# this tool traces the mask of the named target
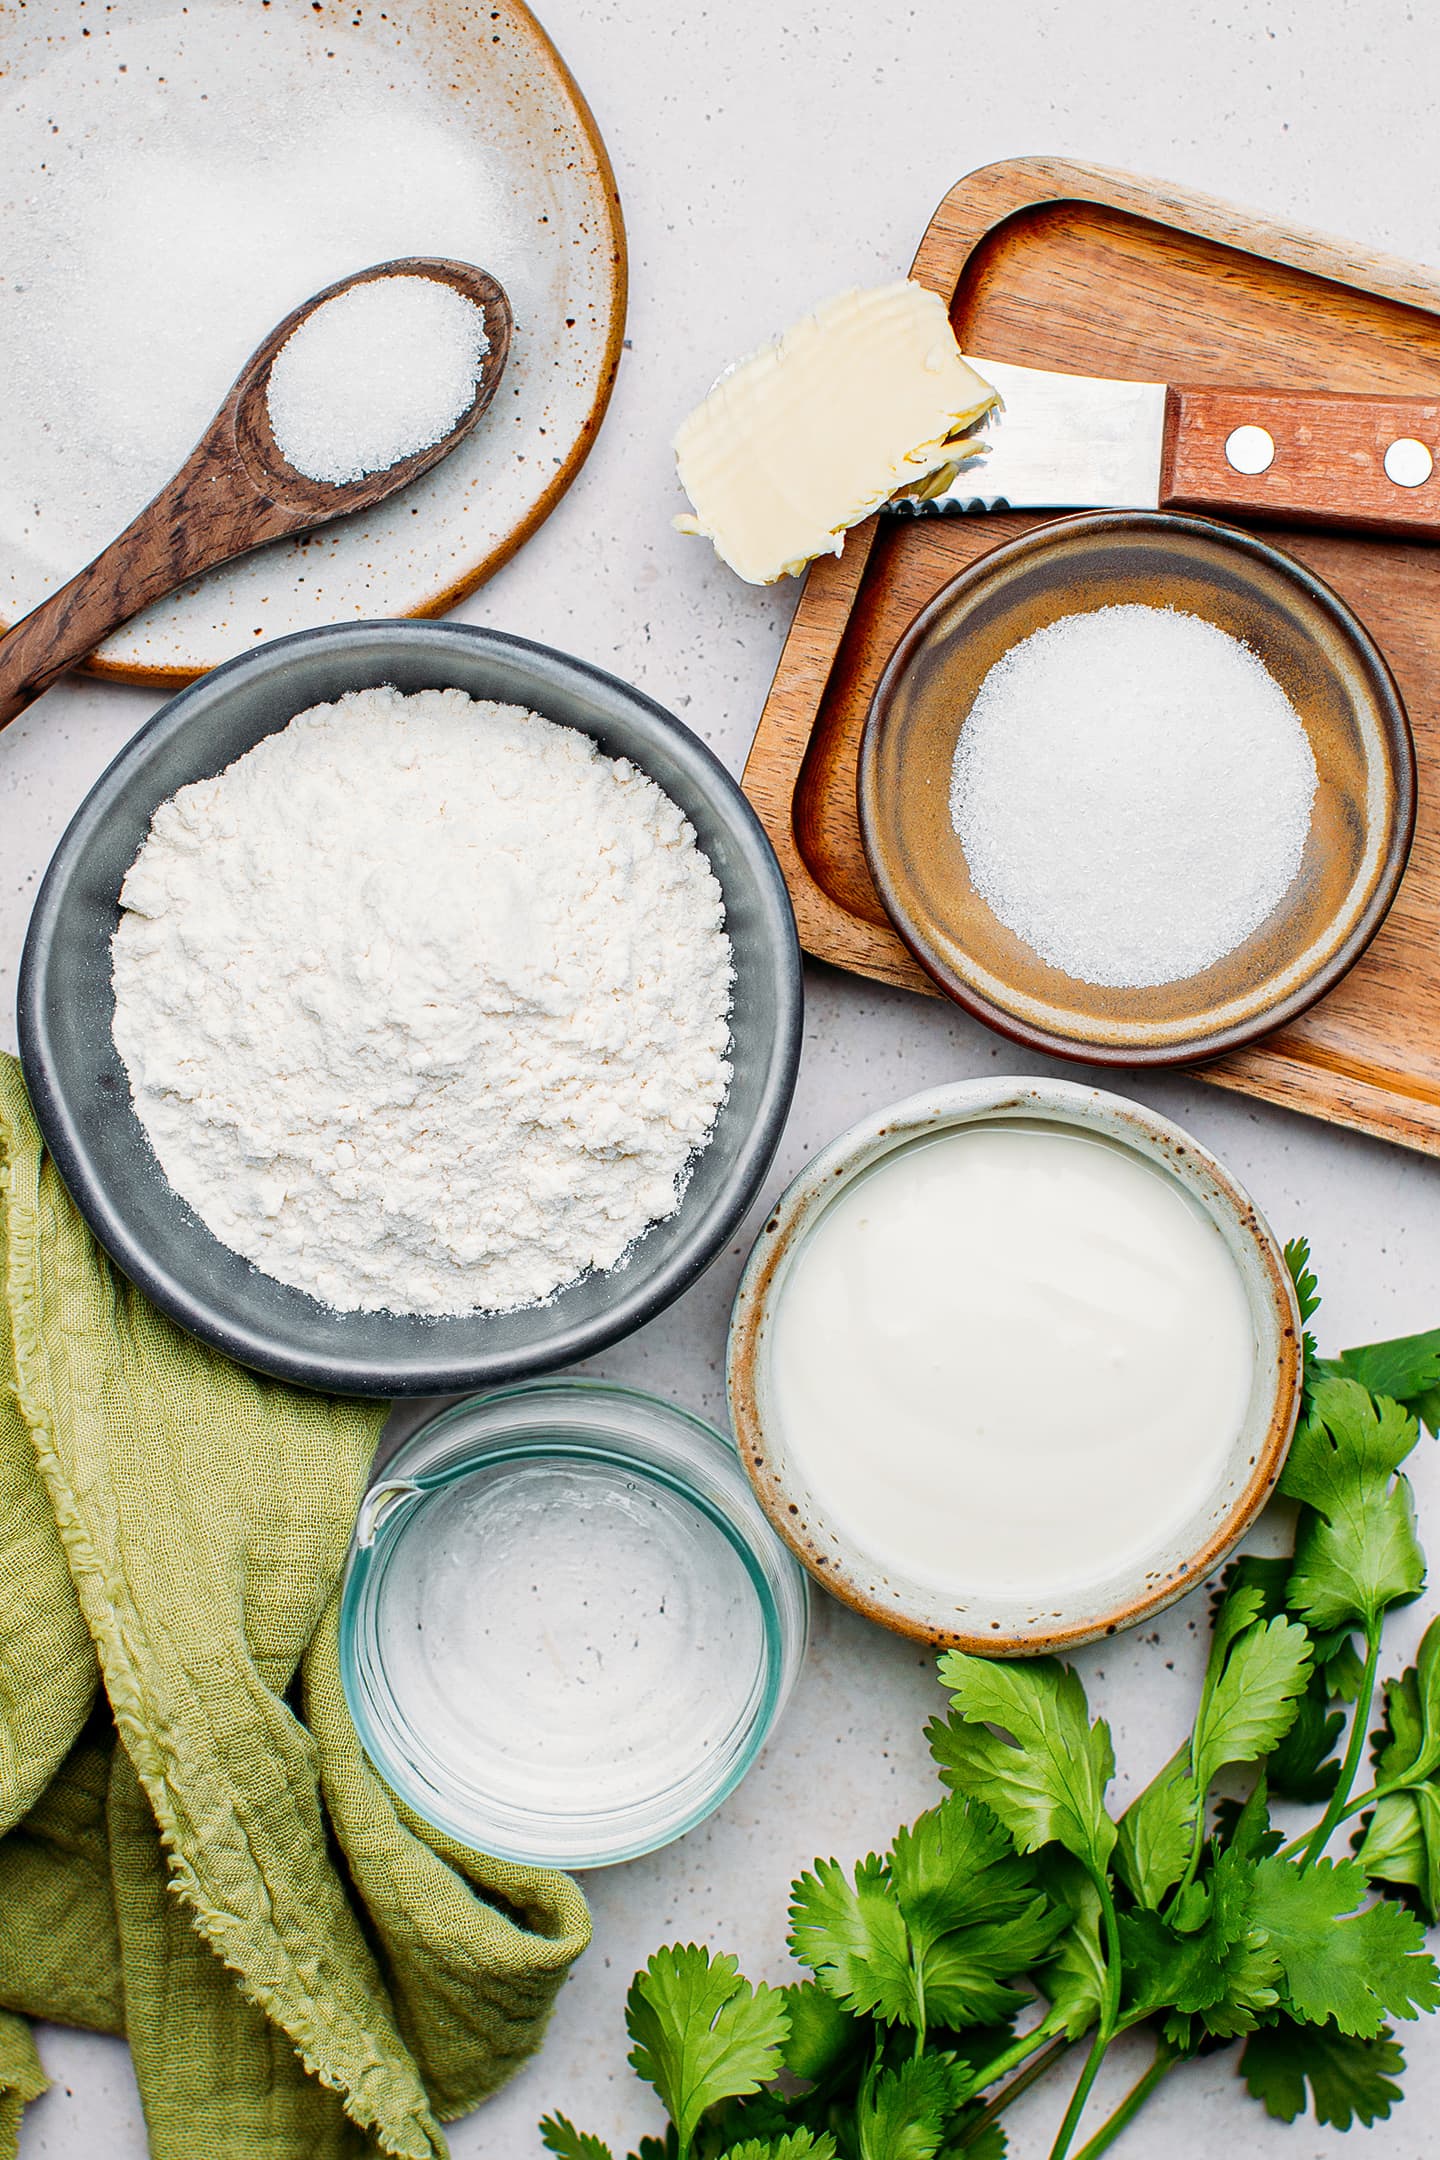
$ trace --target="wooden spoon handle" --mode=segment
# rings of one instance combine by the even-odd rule
[[[0,728],[8,724],[66,669],[83,658],[115,627],[178,580],[170,568],[160,569],[160,552],[149,522],[159,504],[151,504],[141,518],[91,562],[0,639]],[[148,565],[140,550],[143,529]]]
[[[234,420],[227,407],[220,413],[180,473],[101,554],[0,638],[0,729],[10,722],[53,680],[92,651],[108,633],[152,601],[239,553],[315,522],[313,514],[279,504],[259,491],[235,450]]]
[[[374,266],[324,289],[285,318],[252,354],[221,407],[179,473],[101,555],[0,639],[0,729],[54,679],[95,647],[114,627],[181,584],[263,543],[312,529],[342,514],[368,510],[431,469],[472,430],[492,401],[507,360],[514,321],[509,300],[494,276],[476,266],[445,258],[408,257]],[[391,464],[334,484],[308,477],[290,465],[275,439],[267,411],[270,366],[298,325],[314,310],[354,287],[390,277],[433,279],[454,289],[482,313],[485,329],[482,370],[471,401],[447,432]]]
[[[1288,391],[1173,387],[1168,391],[1160,506],[1225,516],[1237,514],[1423,539],[1440,537],[1440,401]]]

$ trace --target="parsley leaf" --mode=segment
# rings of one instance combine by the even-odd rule
[[[1426,1783],[1383,1796],[1370,1817],[1354,1857],[1368,1878],[1399,1885],[1414,1891],[1430,1923],[1440,1920],[1440,1795],[1433,1784]]]
[[[1209,1887],[1194,1886],[1187,1903],[1185,1931],[1152,1912],[1140,1911],[1120,1917],[1127,2009],[1137,2014],[1152,2014],[1164,2008],[1199,2017],[1210,2034],[1227,2038],[1251,2031],[1279,2002],[1280,1959],[1253,1913],[1251,1887],[1253,1864],[1242,1844],[1219,1851]]]
[[[1198,1797],[1190,1768],[1190,1744],[1187,1740],[1120,1818],[1114,1857],[1114,1870],[1141,1906],[1156,1910],[1169,1890],[1180,1881],[1189,1863],[1198,1811]]]
[[[557,2113],[543,2119],[539,2126],[541,2140],[546,2150],[564,2160],[612,2160],[611,2150],[602,2140],[589,2134],[579,2132],[565,2116]]]
[[[977,1802],[954,1794],[899,1833],[888,1859],[867,1858],[850,1881],[835,1861],[821,1862],[794,1887],[791,1947],[827,1990],[854,2011],[922,2029],[934,2025],[959,2027],[1002,2019],[1025,1999],[1005,1983],[1047,1949],[1066,1919],[1042,1894],[1033,1863],[1021,1858],[996,1816]]]
[[[861,2160],[934,2160],[945,2140],[946,2123],[954,2105],[950,2063],[943,2054],[925,2053],[881,2073],[870,2089],[862,2092],[855,2116]]]
[[[814,2085],[834,2075],[863,2044],[868,2028],[851,2015],[832,1995],[813,1981],[788,1985],[782,1990],[789,2022],[789,2033],[783,2044],[784,2067],[793,2076]]]
[[[736,1959],[725,1954],[712,1958],[702,1947],[677,1945],[657,1951],[632,1984],[626,2002],[626,2021],[634,2046],[628,2060],[637,2074],[655,2087],[676,2127],[682,2153],[688,2151],[702,2114],[720,2100],[749,2093],[776,2077],[782,2067],[781,2046],[789,2029],[782,1992],[764,1987],[754,1989],[738,1972]]]
[[[1330,1759],[1345,1728],[1344,1714],[1330,1711],[1331,1697],[1341,1691],[1330,1662],[1344,1655],[1357,1689],[1363,1671],[1354,1655],[1349,1629],[1342,1629],[1311,1640],[1312,1670],[1304,1692],[1297,1700],[1294,1722],[1266,1756],[1266,1775],[1269,1791],[1283,1798],[1310,1805],[1327,1801],[1338,1779],[1340,1764]],[[1233,1563],[1226,1572],[1216,1610],[1237,1589],[1250,1587],[1261,1592],[1263,1617],[1270,1620],[1284,1613],[1286,1590],[1293,1563],[1291,1559],[1246,1554]]]
[[[1091,1725],[1083,1686],[1074,1670],[1049,1657],[1022,1664],[1000,1664],[953,1650],[940,1659],[940,1678],[953,1697],[950,1718],[931,1721],[926,1735],[944,1782],[991,1807],[1024,1853],[1055,1840],[1098,1873],[1105,1871],[1117,1832],[1103,1802],[1106,1788],[1115,1768],[1109,1730],[1102,1720]]]
[[[952,2141],[943,2150],[939,2160],[972,2160],[1005,2160],[1009,2149],[1005,2127],[999,2121],[991,2120],[980,2132],[967,2135],[967,2123],[978,2121],[980,2110],[974,2110],[969,2117],[961,2115],[954,2124]]]
[[[1345,1630],[1326,1639],[1335,1645],[1324,1659],[1325,1678],[1331,1695],[1347,1702],[1358,1702],[1364,1683],[1364,1664],[1357,1652],[1353,1635]]]
[[[1401,1885],[1415,1892],[1422,1909],[1433,1923],[1440,1919],[1440,1791],[1434,1779],[1440,1768],[1440,1622],[1432,1622],[1421,1642],[1416,1665],[1385,1685],[1385,1718],[1373,1741],[1377,1785],[1386,1786],[1405,1779],[1409,1788],[1384,1793],[1369,1818],[1355,1857],[1370,1878]]]
[[[1294,1286],[1303,1328],[1318,1308],[1321,1302],[1315,1275],[1310,1267],[1310,1247],[1307,1238],[1288,1241],[1284,1248],[1284,1258]],[[1302,1337],[1304,1365],[1307,1376],[1316,1356],[1316,1346],[1313,1336],[1306,1330]]]
[[[1034,1866],[1017,1853],[1009,1835],[992,1810],[969,1798],[952,1794],[897,1834],[889,1859],[891,1879],[913,1941],[923,1950],[956,1929],[981,1920],[992,1921],[1016,1915],[1030,1906],[1038,1889]]]
[[[1378,1782],[1389,1783],[1401,1777],[1418,1781],[1430,1777],[1440,1766],[1440,1619],[1429,1625],[1419,1647],[1416,1665],[1385,1687],[1386,1719],[1375,1761]]]
[[[1392,2106],[1404,2096],[1395,2080],[1404,2072],[1405,2056],[1387,2026],[1371,2039],[1342,2034],[1334,2025],[1300,2025],[1284,2017],[1249,2037],[1241,2057],[1241,2072],[1252,2095],[1262,2101],[1269,2115],[1290,2122],[1305,2111],[1308,2087],[1317,2120],[1344,2132],[1356,2119],[1366,2127],[1389,2116]]]
[[[1303,1804],[1323,1805],[1334,1790],[1341,1766],[1333,1754],[1347,1723],[1342,1712],[1330,1710],[1330,1685],[1324,1669],[1315,1668],[1297,1704],[1295,1720],[1266,1758],[1266,1775],[1271,1790],[1280,1798]]]
[[[1408,1669],[1396,1679],[1386,1682],[1383,1689],[1384,1715],[1382,1724],[1372,1736],[1372,1756],[1378,1782],[1387,1782],[1414,1774],[1422,1778],[1427,1772],[1422,1760],[1426,1753],[1425,1712],[1415,1669]]]
[[[1252,1762],[1270,1751],[1289,1730],[1311,1671],[1310,1641],[1304,1627],[1281,1616],[1257,1622],[1258,1593],[1242,1590],[1227,1601],[1226,1612],[1250,1615],[1243,1625],[1227,1636],[1223,1612],[1206,1677],[1192,1743],[1195,1786],[1202,1799],[1221,1768]]]
[[[1190,1865],[1205,1798],[1215,1777],[1226,1767],[1254,1761],[1272,1750],[1293,1725],[1311,1673],[1311,1649],[1306,1629],[1279,1614],[1268,1620],[1260,1618],[1266,1598],[1260,1586],[1241,1582],[1224,1597],[1215,1615],[1215,1633],[1192,1736],[1130,1807],[1120,1822],[1115,1869],[1141,1905],[1155,1910]]]
[[[1356,1862],[1320,1860],[1307,1867],[1271,1856],[1253,1868],[1253,1912],[1280,1961],[1289,2012],[1299,2020],[1320,2025],[1331,2020],[1344,2034],[1366,2038],[1378,2037],[1388,2016],[1409,2019],[1440,2004],[1440,1975],[1425,1949],[1421,1924],[1395,1904],[1384,1900],[1359,1910],[1367,1893],[1366,1875]]]
[[[1067,1917],[1040,1893],[1034,1864],[1018,1855],[1008,1834],[991,1810],[964,1795],[951,1795],[897,1835],[889,1860],[891,1879],[907,1928],[927,2023],[959,2027],[1000,2020],[1025,1999],[1001,1983],[1029,1966],[1050,1945]]]
[[[925,1954],[921,1968],[926,2021],[959,2028],[999,2020],[1022,2008],[1029,1997],[1003,1982],[1024,1972],[1047,1950],[1065,1924],[1065,1914],[1038,1897],[1023,1912],[1007,1919],[963,1929],[944,1937]]]
[[[1172,2013],[1164,2028],[1167,2040],[1179,2051],[1187,2051],[1202,2038],[1191,2029],[1196,2017],[1211,2036],[1227,2038],[1250,2031],[1278,2006],[1279,1959],[1253,1913],[1252,1884],[1256,1862],[1279,1846],[1279,1834],[1270,1830],[1263,1774],[1250,1798],[1238,1812],[1229,1846],[1213,1845],[1214,1863],[1208,1880],[1191,1882],[1164,1920],[1156,1912],[1140,1911],[1122,1916],[1120,1924],[1127,2004],[1135,2015],[1151,2015],[1168,2008]]]
[[[1376,1403],[1356,1380],[1325,1377],[1316,1383],[1293,1442],[1278,1489],[1306,1506],[1298,1531],[1286,1602],[1319,1630],[1358,1623],[1371,1631],[1388,1605],[1416,1595],[1424,1581],[1424,1561],[1415,1537],[1409,1482],[1395,1474],[1419,1438],[1415,1421],[1392,1399]]]
[[[1050,2012],[1068,2038],[1075,2039],[1097,2021],[1102,2008],[1107,1968],[1103,1943],[1100,1900],[1093,1881],[1071,1857],[1056,1849],[1044,1857],[1044,1872],[1053,1895],[1064,1904],[1071,1917],[1069,1927],[1060,1940],[1055,1955],[1035,1976],[1050,2006]]]
[[[776,2140],[749,2139],[728,2149],[726,2160],[834,2160],[836,2149],[834,2141],[828,2132],[817,2135],[805,2128],[790,2131]]]
[[[884,1862],[873,1854],[858,1865],[852,1882],[836,1860],[816,1860],[813,1873],[803,1874],[793,1886],[789,1944],[794,1955],[814,1973],[822,1986],[853,2012],[876,2015],[886,2022],[912,2021],[915,2011],[915,1991],[907,1928]]]
[[[1440,1423],[1440,1328],[1416,1335],[1373,1344],[1343,1352],[1330,1368],[1358,1382],[1374,1396],[1389,1396],[1409,1408],[1433,1434]]]
[[[1302,1321],[1308,1321],[1318,1309],[1321,1302],[1316,1277],[1311,1266],[1311,1249],[1308,1239],[1302,1237],[1288,1241],[1283,1249],[1283,1256],[1294,1285]]]

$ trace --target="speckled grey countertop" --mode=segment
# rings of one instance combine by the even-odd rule
[[[1440,25],[1430,7],[1393,0],[1018,0],[994,10],[930,0],[861,9],[815,0],[548,0],[540,12],[589,98],[614,159],[632,241],[630,348],[601,441],[568,499],[517,559],[460,613],[567,647],[633,680],[696,727],[738,771],[773,670],[794,591],[750,591],[673,532],[668,432],[720,367],[832,289],[903,272],[937,199],[965,171],[999,157],[1045,151],[1131,167],[1440,266],[1440,161],[1434,117]],[[562,1998],[545,2052],[503,2095],[453,2131],[455,2155],[532,2160],[539,2114],[555,2105],[601,2135],[631,2139],[654,2120],[624,2064],[622,1997],[633,1969],[658,1942],[683,1935],[735,1950],[753,1976],[780,1974],[788,1878],[817,1853],[863,1853],[933,1797],[920,1728],[937,1695],[926,1656],[821,1600],[811,1658],[788,1715],[753,1775],[710,1824],[664,1854],[590,1879],[596,1942]],[[1247,1183],[1281,1235],[1309,1232],[1327,1292],[1323,1335],[1332,1346],[1440,1322],[1440,1165],[1182,1080],[1137,1080],[1126,1089],[1186,1123]],[[950,1009],[812,968],[805,1053],[794,1111],[769,1190],[859,1112],[931,1082],[1001,1069],[1041,1069]],[[87,682],[61,685],[0,740],[0,961],[7,1042],[13,977],[31,897],[55,839],[93,778],[156,702],[151,694]],[[1121,2147],[1182,2160],[1300,2160],[1365,2151],[1387,2160],[1431,2155],[1440,2096],[1440,2029],[1413,2029],[1407,2104],[1368,2137],[1271,2125],[1242,2093],[1224,2056],[1177,2075]],[[1122,1764],[1143,1783],[1179,1740],[1205,1616],[1183,1604],[1153,1628],[1081,1658],[1092,1697],[1111,1716]],[[125,2050],[117,2042],[46,2029],[40,2043],[55,2089],[26,2116],[23,2160],[137,2160],[146,2144]],[[749,1228],[683,1302],[595,1366],[719,1417],[724,1323]],[[1440,1451],[1425,1443],[1413,1464],[1423,1524],[1440,1541]],[[1020,2107],[1013,2116],[1017,2160],[1039,2160],[1044,2122]],[[1396,1650],[1412,1646],[1418,1614],[1394,1622]]]

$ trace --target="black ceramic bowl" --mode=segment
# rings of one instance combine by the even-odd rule
[[[19,993],[20,1056],[40,1129],[69,1190],[106,1252],[159,1307],[192,1333],[248,1366],[306,1386],[367,1396],[428,1394],[486,1387],[554,1369],[595,1352],[652,1318],[703,1271],[734,1230],[763,1180],[788,1110],[798,1062],[802,1001],[799,955],[788,895],[771,847],[737,784],[697,738],[649,698],[599,669],[538,644],[468,625],[388,621],[321,628],[278,639],[219,668],[169,701],[103,774],[64,835],[38,895],[23,955]],[[455,686],[478,698],[517,703],[590,734],[606,754],[629,757],[684,810],[722,888],[736,974],[731,1020],[734,1079],[675,1216],[649,1229],[619,1269],[587,1275],[541,1308],[439,1319],[335,1311],[272,1279],[218,1242],[168,1184],[133,1110],[126,1073],[113,1044],[110,954],[121,884],[159,805],[187,783],[218,772],[307,707],[380,683],[408,691]]]

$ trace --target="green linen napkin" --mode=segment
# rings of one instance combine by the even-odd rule
[[[157,2160],[332,2160],[379,2153],[428,2160],[447,2151],[439,2123],[471,2109],[536,2049],[560,1982],[589,1937],[585,1903],[567,1877],[475,1856],[432,1832],[400,1805],[363,1758],[339,1685],[337,1583],[384,1411],[290,1391],[217,1358],[168,1323],[109,1265],[80,1219],[38,1137],[16,1062],[0,1057],[0,1920],[0,2160],[14,2160],[22,2107],[46,2088],[27,2015],[127,2035]]]

